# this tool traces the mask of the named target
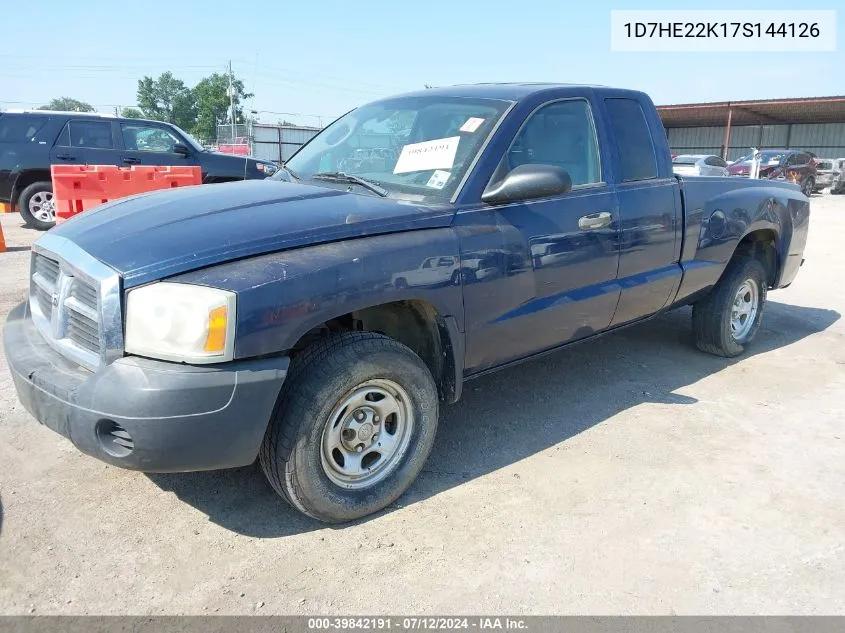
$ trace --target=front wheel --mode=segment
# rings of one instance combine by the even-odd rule
[[[55,212],[55,204],[51,181],[40,181],[27,186],[21,193],[19,197],[20,213],[25,223],[39,230],[47,230],[55,226],[56,221]]]
[[[744,352],[759,328],[767,293],[767,276],[763,266],[759,260],[749,257],[741,257],[731,261],[722,277],[711,292],[703,299],[693,305],[693,327],[696,345],[700,350],[713,354],[726,357],[734,357]]]
[[[397,499],[416,478],[433,446],[438,416],[438,399],[436,386],[428,368],[414,352],[397,341],[376,333],[356,332],[329,336],[307,348],[294,360],[260,450],[260,463],[272,487],[296,508],[314,518],[331,523],[350,521],[379,511]]]

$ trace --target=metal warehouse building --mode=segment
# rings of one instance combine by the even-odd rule
[[[797,149],[812,152],[819,157],[834,158],[845,157],[845,96],[724,102],[658,106],[658,110],[663,121],[673,154],[714,154],[733,161],[747,154],[752,147]]]

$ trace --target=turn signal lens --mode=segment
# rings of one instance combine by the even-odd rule
[[[225,350],[226,344],[226,336],[228,321],[228,306],[220,306],[209,313],[208,333],[204,347],[205,352],[221,352]]]

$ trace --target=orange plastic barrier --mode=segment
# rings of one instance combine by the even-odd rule
[[[5,252],[7,249],[3,232],[2,224],[0,224],[0,253]]]
[[[140,193],[177,187],[201,184],[201,168],[197,166],[143,166],[121,167],[109,165],[51,165],[51,173],[57,224],[81,212],[108,201]]]

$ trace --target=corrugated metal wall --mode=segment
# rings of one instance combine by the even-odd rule
[[[798,149],[812,152],[820,157],[836,158],[845,157],[845,123],[827,124],[760,125],[732,127],[728,160],[734,160],[747,154],[751,147],[764,148],[783,148]],[[669,143],[674,154],[711,154],[722,155],[726,127],[719,127],[673,128],[667,129]]]
[[[273,161],[278,163],[288,160],[293,153],[320,131],[316,128],[258,124],[253,124],[252,129],[252,135],[251,140],[253,156],[260,159]]]

